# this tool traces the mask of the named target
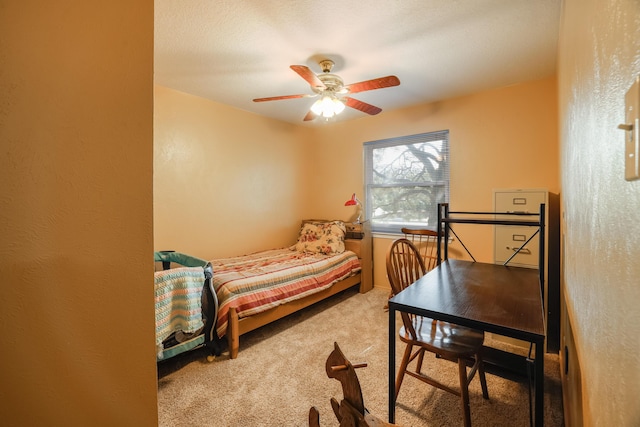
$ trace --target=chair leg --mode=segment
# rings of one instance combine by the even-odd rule
[[[405,349],[398,372],[395,389],[395,400],[397,401],[398,396],[401,385],[408,365],[412,350],[413,346],[408,344]]]
[[[311,407],[309,413],[308,422],[309,420],[309,427],[320,427],[319,416],[319,412],[316,407]]]
[[[486,382],[486,378],[484,368],[483,360],[481,356],[476,354],[476,358],[478,367],[478,373],[481,385],[483,398],[485,399],[489,399],[488,390]]]
[[[418,357],[417,367],[416,371],[417,373],[421,373],[423,363],[425,352],[425,350],[423,349],[419,349],[420,353]]]
[[[460,388],[461,400],[464,419],[464,427],[471,427],[469,396],[467,380],[466,361],[463,359],[458,359],[459,372]]]

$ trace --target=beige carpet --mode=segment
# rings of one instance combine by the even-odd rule
[[[159,426],[306,426],[310,406],[317,406],[322,426],[338,426],[329,402],[331,397],[342,399],[342,390],[339,382],[326,376],[324,364],[336,341],[352,363],[366,362],[369,366],[357,370],[367,409],[382,419],[388,419],[388,313],[382,310],[388,294],[384,291],[375,289],[365,294],[350,290],[293,315],[241,337],[239,358],[231,360],[226,352],[212,362],[207,362],[205,349],[195,350],[158,364]],[[518,378],[510,380],[488,373],[487,378],[490,400],[483,400],[479,382],[476,377],[470,386],[471,417],[473,426],[529,426],[529,402],[526,381]],[[402,385],[396,409],[396,424],[403,426],[458,426],[463,424],[458,397],[407,377]],[[563,425],[562,399],[557,355],[548,355],[545,359],[545,426],[554,427]],[[441,379],[450,379],[452,385],[457,386],[457,366],[448,361],[429,359],[429,372]],[[398,341],[396,352],[398,361],[404,348]]]

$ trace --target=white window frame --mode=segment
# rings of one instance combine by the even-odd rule
[[[449,173],[450,162],[449,153],[449,130],[442,130],[375,141],[365,142],[364,147],[365,177],[365,211],[366,219],[370,222],[372,233],[400,233],[401,227],[416,228],[427,228],[435,230],[437,226],[437,218],[432,218],[433,215],[437,215],[437,203],[449,203],[449,186],[450,182]],[[440,153],[441,159],[438,163],[438,167],[442,168],[441,179],[437,181],[430,180],[409,182],[375,183],[374,178],[373,152],[377,149],[398,146],[408,146],[423,143],[436,143],[442,140],[442,147]],[[376,221],[373,215],[377,208],[372,193],[387,188],[397,188],[404,187],[417,189],[425,188],[425,194],[428,194],[427,187],[430,191],[435,187],[440,187],[442,190],[438,196],[428,204],[426,208],[429,212],[428,219],[411,221],[401,217],[394,221]]]

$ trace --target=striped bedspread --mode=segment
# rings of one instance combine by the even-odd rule
[[[203,285],[205,279],[203,267],[183,267],[162,271],[155,272],[155,305],[156,327],[156,344],[159,358],[162,354],[163,348],[163,341],[175,332],[181,331],[187,333],[193,333],[204,327],[202,316],[201,301]]]
[[[229,307],[235,307],[240,318],[247,317],[265,311],[278,305],[304,297],[330,287],[334,283],[358,272],[361,268],[357,256],[352,252],[346,251],[341,254],[330,256],[318,254],[308,254],[286,248],[270,250],[244,256],[211,261],[213,268],[213,283],[219,303],[217,331],[219,337],[223,337],[227,330]]]

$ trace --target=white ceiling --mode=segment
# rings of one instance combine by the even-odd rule
[[[346,84],[392,75],[399,77],[400,86],[353,94],[353,98],[375,105],[385,111],[445,99],[550,76],[555,72],[561,0],[202,0],[155,0],[155,39],[154,71],[157,84],[202,97],[247,111],[300,125],[315,98],[306,98],[254,103],[253,98],[312,93],[308,83],[291,69],[289,65],[305,65],[320,74],[317,59],[327,57],[336,63],[332,72],[341,76]],[[338,117],[339,121],[367,117],[362,112],[348,108]]]

